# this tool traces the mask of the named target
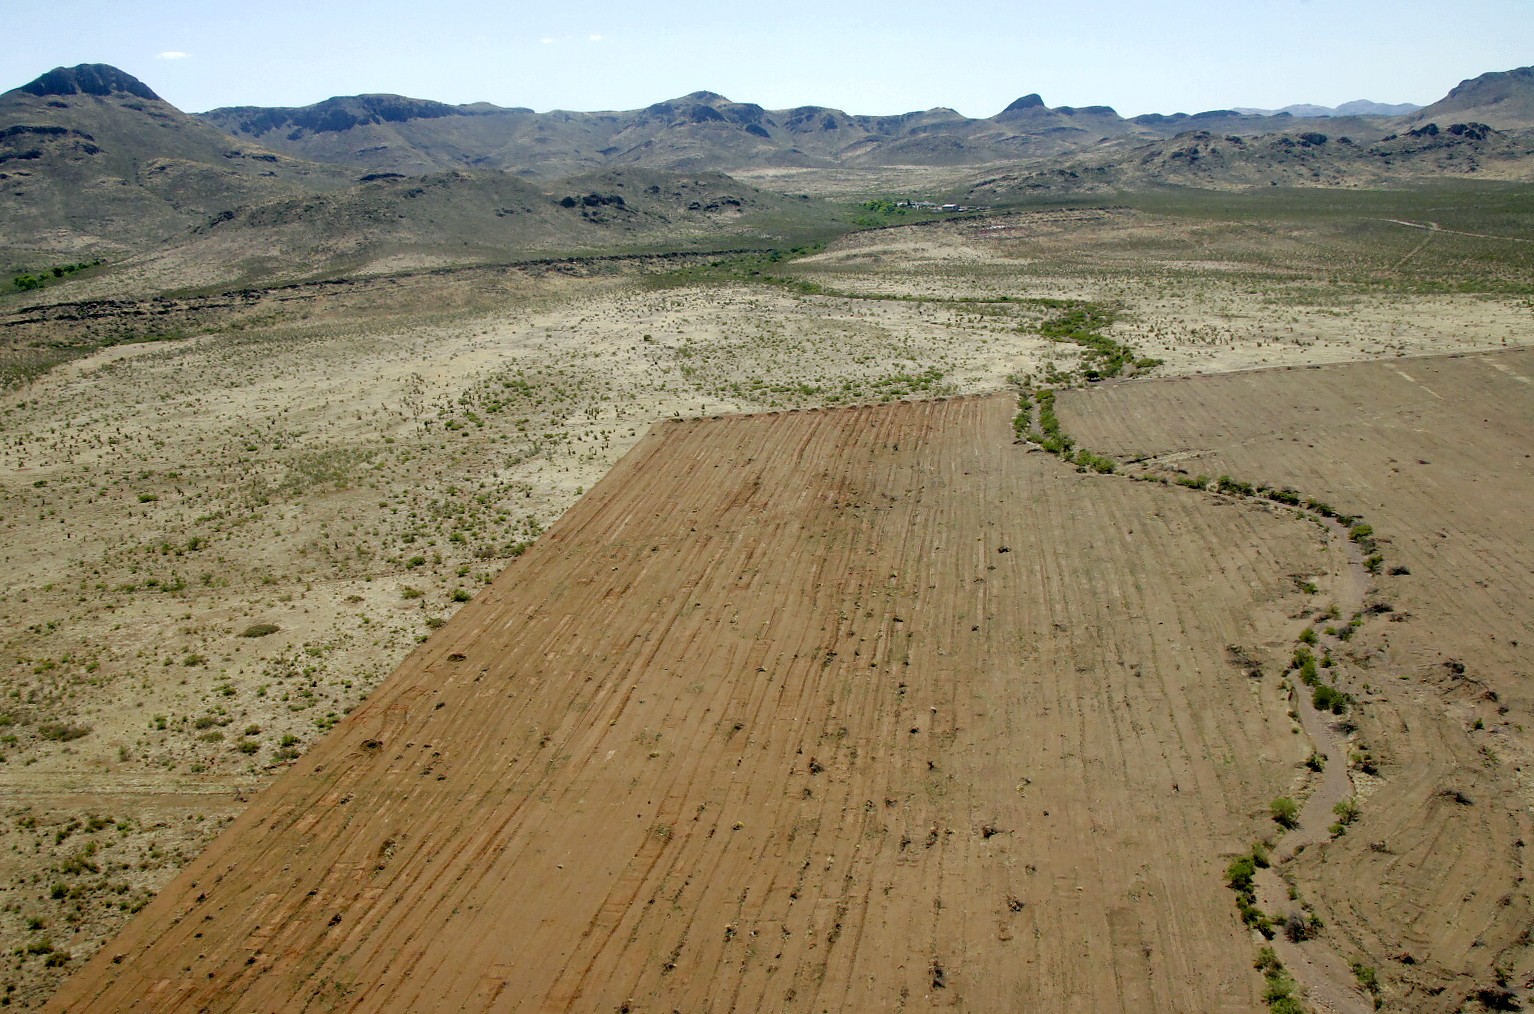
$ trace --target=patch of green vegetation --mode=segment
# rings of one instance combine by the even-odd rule
[[[1263,946],[1254,965],[1264,974],[1264,1000],[1273,1014],[1304,1014],[1304,1008],[1295,993],[1297,988],[1295,981],[1287,972],[1272,948]]]
[[[1110,458],[1082,449],[1076,453],[1074,460],[1078,467],[1101,474],[1109,474],[1115,472],[1118,464]]]
[[[1354,961],[1350,966],[1360,986],[1371,996],[1374,1006],[1378,1009],[1382,1004],[1380,993],[1380,985],[1375,967]]]
[[[1247,854],[1239,856],[1230,863],[1226,871],[1227,885],[1236,893],[1238,909],[1245,924],[1271,939],[1273,934],[1272,921],[1256,904],[1255,877],[1257,869],[1268,867],[1267,848],[1259,843]]]
[[[1314,686],[1312,694],[1312,705],[1316,710],[1329,711],[1338,715],[1344,714],[1352,702],[1351,696],[1325,683]]]
[[[665,288],[706,284],[764,283],[784,286],[806,295],[820,294],[823,290],[813,283],[773,273],[772,269],[789,261],[816,253],[823,249],[824,243],[809,243],[788,248],[739,252],[712,260],[691,264],[666,272],[648,276],[647,281],[651,286]]]
[[[1332,809],[1338,819],[1330,826],[1329,831],[1334,838],[1345,833],[1347,827],[1357,820],[1360,813],[1360,809],[1355,798],[1350,797],[1339,801]]]
[[[43,269],[35,273],[24,273],[14,276],[12,280],[13,287],[20,291],[28,291],[40,289],[52,282],[99,265],[103,263],[102,259],[98,258],[93,261],[58,265]]]
[[[1099,304],[1082,301],[1039,325],[1038,333],[1052,341],[1073,343],[1086,350],[1082,375],[1085,380],[1092,382],[1119,376],[1127,366],[1137,366],[1144,362],[1146,369],[1160,364],[1160,360],[1137,357],[1131,347],[1106,336],[1100,332],[1115,322],[1116,312]]]

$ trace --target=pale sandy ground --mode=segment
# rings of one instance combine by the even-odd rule
[[[1,705],[0,939],[6,952],[44,937],[71,957],[49,969],[44,952],[4,957],[18,1003],[38,1001],[127,917],[125,901],[159,885],[241,802],[356,704],[436,625],[578,498],[659,419],[1005,389],[1011,376],[1075,364],[1079,351],[1032,334],[1043,309],[970,303],[798,295],[782,287],[655,288],[609,277],[508,288],[447,320],[407,315],[388,327],[325,317],[323,310],[181,341],[109,350],[0,397],[0,596],[6,702]],[[971,225],[863,234],[794,268],[833,291],[874,296],[1098,298],[1123,307],[1113,333],[1178,374],[1488,348],[1530,341],[1534,313],[1523,299],[1379,296],[1348,301],[1263,291],[1203,261],[1145,273],[1065,270],[1039,237],[1058,243],[1106,214],[1081,211],[996,230]],[[60,833],[88,811],[118,823]],[[280,628],[264,638],[240,635],[257,622]]]

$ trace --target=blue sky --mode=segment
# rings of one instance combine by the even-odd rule
[[[685,0],[661,5],[642,0],[371,2],[154,0],[0,1],[7,38],[0,50],[0,91],[23,84],[54,66],[108,62],[141,78],[169,101],[190,112],[226,105],[305,105],[339,93],[392,92],[450,102],[484,101],[539,109],[629,109],[703,88],[774,109],[815,103],[877,115],[948,105],[971,117],[991,116],[1020,95],[1038,91],[1050,105],[1112,105],[1125,115],[1309,102],[1331,105],[1358,98],[1427,104],[1467,77],[1534,63],[1534,0],[1276,0],[1217,3],[1074,0],[922,4],[786,0],[740,5]]]

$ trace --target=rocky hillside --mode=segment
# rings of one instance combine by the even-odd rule
[[[1413,126],[1430,122],[1473,121],[1485,122],[1498,129],[1534,128],[1534,65],[1503,72],[1492,72],[1460,83],[1442,99],[1424,108],[1409,118]]]
[[[1448,177],[1534,181],[1534,137],[1473,123],[1427,124],[1369,141],[1316,131],[1245,136],[1199,130],[1169,140],[1117,148],[1047,166],[1037,166],[981,175],[966,193],[967,201],[999,202],[1032,193],[1103,193],[1165,185],[1217,189],[1240,189],[1265,186],[1377,186]]]
[[[163,101],[145,84],[115,68],[96,64],[55,70],[0,97],[0,231],[9,243],[65,251],[119,252],[164,239],[230,207],[279,196],[327,190],[353,182],[343,169],[299,160],[238,140]]]

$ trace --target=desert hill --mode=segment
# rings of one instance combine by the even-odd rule
[[[818,214],[803,201],[758,190],[720,173],[677,174],[626,168],[555,181],[529,181],[500,171],[448,171],[413,177],[389,174],[340,190],[273,200],[225,212],[141,260],[141,268],[155,276],[206,285],[226,285],[274,277],[292,278],[334,272],[357,273],[503,260],[509,257],[595,253],[663,245],[684,249],[738,232],[784,237],[784,228],[809,227]]]
[[[189,225],[231,207],[280,196],[329,190],[352,181],[335,167],[303,162],[233,138],[160,99],[148,86],[120,70],[102,64],[57,69],[0,97],[0,231],[14,243],[67,252],[76,250],[115,251],[131,249],[177,235]]]
[[[1534,139],[1473,122],[1441,125],[1432,122],[1367,142],[1349,136],[1315,131],[1264,134],[1251,137],[1200,130],[1181,134],[1168,141],[1155,141],[1019,171],[984,174],[966,192],[967,201],[1000,201],[1031,192],[1109,192],[1165,185],[1218,189],[1236,189],[1265,186],[1313,186],[1342,187],[1389,184],[1445,177],[1528,180],[1534,177]]]
[[[1472,120],[1484,122],[1500,129],[1534,128],[1534,65],[1501,72],[1492,72],[1461,82],[1442,99],[1422,109],[1409,118],[1414,125],[1435,121],[1441,123],[1448,120],[1463,121]]]

